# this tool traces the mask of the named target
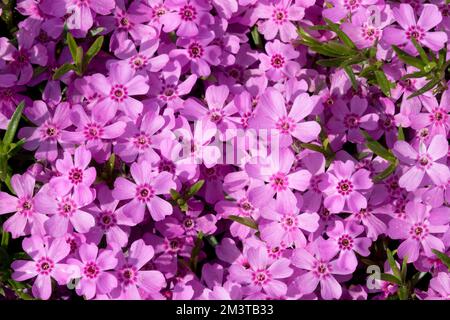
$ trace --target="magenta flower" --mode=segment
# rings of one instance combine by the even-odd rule
[[[7,47],[0,49],[1,59],[9,62],[9,69],[18,76],[17,84],[22,85],[27,84],[31,79],[33,75],[33,69],[32,64],[43,66],[47,65],[48,56],[46,47],[39,43],[35,44],[35,40],[33,34],[28,32],[24,29],[22,29],[17,32],[18,50],[10,44],[3,40],[6,38],[0,38],[0,45]],[[2,50],[5,53],[1,53]]]
[[[97,292],[100,294],[107,294],[117,287],[117,279],[111,270],[114,270],[118,263],[118,259],[115,257],[116,253],[112,250],[99,250],[95,244],[82,244],[78,250],[80,259],[69,258],[67,261],[70,265],[79,267],[81,278],[76,286],[76,290],[77,294],[84,297],[89,300],[95,297]]]
[[[133,119],[136,119],[143,109],[142,101],[141,102],[131,96],[146,94],[148,90],[147,79],[141,75],[135,75],[133,70],[127,67],[126,63],[114,63],[110,65],[109,73],[109,77],[99,76],[93,84],[94,88],[105,98],[94,107],[97,108],[99,113],[104,114],[106,118],[112,119],[118,110]]]
[[[299,289],[302,294],[308,294],[314,292],[318,285],[320,284],[320,293],[322,298],[326,300],[339,299],[342,294],[342,287],[333,275],[342,275],[351,274],[353,271],[340,266],[337,259],[332,260],[336,253],[332,248],[331,242],[328,242],[322,238],[319,238],[306,249],[301,248],[295,249],[291,258],[292,264],[297,267],[306,271],[296,279],[296,283]]]
[[[266,73],[266,75],[269,79],[274,81],[278,81],[286,77],[294,76],[296,72],[300,69],[300,65],[296,62],[291,60],[295,59],[299,56],[299,52],[295,51],[291,45],[282,43],[277,39],[272,42],[268,42],[265,46],[265,50],[267,54],[259,53],[259,58],[261,62],[259,67],[261,71]]]
[[[346,133],[348,141],[355,143],[360,143],[364,142],[364,138],[359,129],[371,130],[375,130],[378,125],[379,116],[374,113],[366,113],[368,103],[366,99],[362,99],[355,95],[350,102],[350,111],[345,104],[340,105],[340,108],[338,107],[331,108],[334,117],[330,119],[327,125],[331,130],[332,133]]]
[[[265,40],[273,40],[279,32],[280,35],[280,40],[286,43],[298,37],[297,36],[297,29],[291,21],[300,21],[304,16],[304,8],[295,3],[293,4],[291,0],[283,0],[278,3],[265,3],[263,2],[256,8],[259,18],[268,19],[258,25],[258,29],[264,36]]]
[[[32,107],[28,108],[25,108],[24,113],[37,127],[24,127],[20,129],[18,134],[19,138],[25,138],[26,140],[24,148],[28,150],[36,150],[35,155],[36,158],[42,160],[47,160],[52,162],[56,160],[58,156],[58,143],[67,151],[71,150],[71,144],[69,141],[65,140],[62,134],[66,131],[65,129],[71,125],[70,116],[70,106],[66,103],[60,103],[55,109],[53,115],[49,110],[46,104],[42,101],[35,101]]]
[[[85,142],[86,151],[92,152],[91,153],[96,162],[101,163],[107,161],[111,154],[111,146],[113,141],[124,133],[126,125],[125,121],[111,121],[114,119],[108,118],[111,114],[101,113],[99,108],[94,108],[89,117],[84,108],[78,105],[73,108],[70,116],[71,120],[77,127],[76,131],[70,131],[63,132],[63,138],[68,141],[78,144]]]
[[[73,190],[73,196],[77,202],[85,204],[89,203],[94,197],[93,191],[90,188],[96,177],[96,171],[94,167],[88,167],[91,160],[91,154],[84,146],[80,146],[75,151],[74,158],[67,152],[64,153],[64,158],[56,161],[56,167],[60,175],[51,179],[49,184],[50,186],[58,196],[62,196],[66,195]]]
[[[17,197],[12,196],[4,192],[0,192],[0,214],[15,212],[15,214],[8,218],[3,224],[3,229],[6,231],[11,233],[13,238],[17,238],[28,234],[44,236],[45,235],[44,224],[47,219],[47,215],[39,213],[35,210],[33,193],[34,195],[35,180],[33,176],[28,173],[21,175],[17,174],[12,176],[11,181],[12,188],[16,192]]]
[[[295,202],[282,199],[277,199],[266,207],[261,209],[261,216],[264,220],[260,219],[259,226],[262,240],[266,241],[270,246],[279,246],[282,242],[287,246],[295,245],[296,248],[304,247],[307,243],[306,237],[302,231],[303,230],[311,233],[317,230],[319,226],[319,215],[316,213],[300,213]]]
[[[278,279],[284,279],[289,277],[294,271],[289,267],[291,263],[289,259],[283,258],[274,261],[270,261],[267,253],[267,249],[261,246],[250,248],[247,252],[248,265],[247,269],[240,265],[234,264],[230,267],[229,272],[237,282],[248,285],[246,289],[253,294],[257,293],[262,291],[272,298],[279,298],[287,293],[287,285]]]
[[[124,214],[131,218],[136,223],[143,221],[146,206],[154,221],[160,221],[166,216],[172,214],[172,205],[157,195],[169,194],[170,189],[176,189],[176,185],[173,181],[171,174],[165,171],[158,173],[154,171],[150,163],[146,161],[131,164],[131,174],[135,183],[121,177],[117,178],[114,185],[113,197],[118,200],[124,200],[133,199],[123,207]]]
[[[362,256],[367,256],[370,254],[369,249],[372,243],[371,239],[364,237],[357,237],[364,232],[364,227],[355,223],[356,222],[351,221],[344,223],[340,221],[336,221],[333,228],[326,232],[332,244],[333,244],[332,249],[336,254],[339,253],[338,262],[345,270],[356,270],[358,262],[355,252]]]
[[[292,136],[303,142],[310,142],[318,137],[321,130],[320,125],[315,121],[302,121],[312,112],[319,99],[311,98],[307,93],[303,93],[297,96],[288,114],[282,94],[276,90],[272,89],[268,89],[261,97],[254,118],[249,122],[253,127],[263,129],[275,129],[280,136],[280,142],[281,146],[287,146],[291,145],[293,141]]]
[[[331,0],[330,3],[332,3],[334,7],[324,9],[322,15],[327,18],[334,22],[338,22],[342,19],[346,18],[348,16],[357,16],[367,8],[372,5],[377,4],[378,0],[358,0],[354,1],[350,0]]]
[[[170,52],[169,57],[173,59],[178,59],[183,66],[190,62],[191,72],[200,77],[207,77],[211,74],[211,70],[210,66],[214,66],[219,65],[220,61],[221,51],[220,47],[212,43],[215,37],[213,31],[204,30],[197,36],[189,38],[179,38],[176,45],[185,49],[175,49]]]
[[[395,155],[404,163],[409,167],[400,178],[399,185],[409,191],[415,191],[420,185],[424,179],[425,174],[437,185],[442,185],[447,183],[450,178],[450,169],[444,164],[437,161],[441,159],[446,159],[448,151],[448,143],[446,138],[442,135],[435,135],[432,139],[427,148],[423,142],[420,142],[419,151],[417,151],[405,141],[397,141],[393,150]]]
[[[61,237],[74,230],[79,233],[87,233],[95,224],[95,219],[91,214],[85,211],[83,207],[93,200],[94,195],[91,195],[91,198],[84,203],[69,195],[61,196],[54,196],[48,184],[38,192],[35,198],[35,203],[36,211],[42,214],[47,214],[51,216],[47,221],[46,219],[44,226],[47,233],[48,234],[54,237]]]
[[[210,4],[204,0],[167,0],[164,5],[171,9],[163,15],[161,15],[159,19],[163,26],[164,32],[170,32],[176,30],[176,34],[181,37],[189,38],[199,35],[199,26],[211,24],[213,18],[209,12],[211,8]]]
[[[110,246],[118,245],[121,247],[127,246],[130,230],[130,226],[135,224],[130,219],[125,216],[122,209],[117,207],[119,203],[119,200],[115,200],[112,195],[112,191],[104,184],[101,184],[97,189],[97,195],[98,205],[93,203],[86,207],[86,211],[95,216],[95,225],[91,228],[86,236],[90,240],[94,243],[99,244],[105,235],[106,241]]]
[[[413,38],[419,43],[435,51],[439,51],[444,45],[448,38],[446,33],[439,31],[431,32],[430,30],[442,21],[442,15],[436,5],[432,4],[424,4],[419,20],[416,23],[416,15],[413,8],[408,4],[400,4],[399,8],[393,8],[393,14],[395,19],[401,27],[402,29],[391,27],[384,28],[383,38],[387,43],[397,45],[405,45],[405,49],[413,52],[417,52],[411,40]]]
[[[415,262],[418,258],[422,247],[424,254],[430,257],[434,255],[432,248],[443,252],[445,247],[441,239],[437,238],[432,234],[439,233],[444,233],[448,228],[449,226],[432,222],[439,222],[433,219],[440,213],[437,211],[435,212],[425,205],[415,202],[408,202],[405,209],[406,213],[406,219],[401,219],[395,218],[390,221],[388,233],[391,238],[396,239],[405,239],[398,248],[398,254],[400,258],[408,257],[408,262]]]
[[[156,270],[142,270],[145,265],[154,257],[154,251],[153,247],[145,244],[143,240],[138,240],[131,244],[128,254],[126,256],[122,253],[119,253],[118,257],[119,261],[116,270],[116,276],[118,280],[118,286],[110,293],[113,298],[128,300],[138,300],[142,299],[142,294],[150,294],[150,295],[158,293],[166,284],[165,278],[161,272]]]
[[[344,210],[349,210],[356,213],[367,206],[367,199],[358,190],[366,190],[372,187],[373,183],[369,177],[370,172],[364,169],[355,170],[355,164],[349,160],[345,162],[339,161],[334,162],[332,170],[327,172],[327,181],[321,181],[320,186],[326,195],[324,201],[324,206],[333,213],[338,213]]]
[[[50,298],[52,291],[52,285],[51,280],[55,279],[59,285],[66,285],[70,280],[78,278],[80,274],[79,268],[75,265],[60,263],[70,252],[70,247],[63,238],[54,239],[53,241],[48,241],[36,236],[24,239],[22,244],[25,251],[30,256],[32,260],[17,260],[13,262],[11,266],[13,270],[12,278],[17,281],[24,281],[36,277],[32,288],[32,292],[35,297],[41,299],[46,300]]]
[[[276,159],[272,156],[265,160],[257,160],[262,162],[257,164],[249,163],[245,166],[246,173],[252,178],[266,183],[258,186],[251,190],[250,195],[257,206],[262,206],[266,204],[276,195],[286,201],[292,201],[296,202],[295,196],[292,189],[296,190],[303,191],[308,187],[311,176],[310,172],[306,170],[299,170],[291,173],[290,171],[294,161],[294,157],[291,151],[287,149],[284,151],[280,152],[279,159]]]

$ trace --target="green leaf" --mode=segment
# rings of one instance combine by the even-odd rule
[[[227,217],[229,219],[256,230],[258,230],[258,226],[254,220],[250,218],[242,217],[234,215],[231,215]]]
[[[6,249],[8,247],[10,238],[10,233],[4,230],[2,232],[1,242],[0,245],[1,247]]]
[[[200,253],[203,241],[203,233],[200,231],[197,235],[197,237],[195,241],[194,246],[191,252],[190,263],[190,267],[193,272],[195,272],[197,268],[198,259],[199,253]]]
[[[403,258],[401,270],[401,277],[402,283],[406,283],[407,269],[407,264],[408,258],[409,257],[405,256]]]
[[[340,28],[338,24],[336,24],[330,20],[325,18],[325,21],[329,26],[332,31],[336,33],[340,40],[348,47],[353,49],[357,49],[356,45],[354,43],[349,36],[344,33]]]
[[[23,100],[22,102],[20,102],[10,120],[8,124],[6,132],[3,138],[3,147],[5,148],[9,148],[9,146],[12,142],[15,136],[22,114],[25,104]]]
[[[441,80],[442,79],[437,78],[430,81],[423,87],[407,97],[407,99],[410,99],[421,95],[427,92],[435,87]]]
[[[413,72],[415,73],[408,74],[402,77],[401,80],[404,80],[412,78],[420,78],[424,77],[428,75],[428,72],[424,71],[419,71],[417,72]]]
[[[398,140],[401,141],[405,141],[405,138],[404,131],[401,125],[400,125],[398,129]]]
[[[400,285],[398,286],[402,285],[402,282],[396,277],[390,274],[385,273],[381,273],[380,275],[380,279],[384,281],[386,281],[395,284]]]
[[[386,95],[384,96],[390,97],[391,95],[391,83],[387,78],[384,72],[379,70],[374,71],[374,72],[377,82],[380,87],[381,91]]]
[[[98,27],[96,28],[92,28],[90,31],[91,36],[95,37],[96,36],[104,31],[106,29],[103,27]]]
[[[398,58],[409,65],[413,66],[421,70],[425,67],[425,63],[422,60],[410,55],[398,47],[394,45],[393,48],[393,49],[397,55]]]
[[[257,26],[254,26],[251,32],[251,36],[254,43],[257,48],[263,48],[263,44],[261,38],[261,36],[258,30]]]
[[[396,162],[389,163],[391,164],[384,170],[373,178],[374,182],[379,182],[385,179],[391,175],[396,169],[398,165],[398,161],[394,161]]]
[[[324,154],[325,156],[327,155],[325,150],[320,146],[315,144],[305,143],[301,143],[300,145],[302,148],[310,150]]]
[[[415,47],[417,50],[421,58],[424,63],[424,64],[428,64],[430,62],[428,57],[425,51],[419,44],[415,38],[411,37],[412,42]]]
[[[346,56],[355,55],[357,52],[337,42],[333,41],[326,42],[328,43],[323,44],[323,47],[338,56]]]
[[[8,155],[8,157],[11,157],[15,155],[22,147],[25,144],[26,140],[24,137],[23,139],[22,139],[15,143],[11,143],[10,146],[9,150],[7,151]]]
[[[74,62],[76,63],[77,60],[79,60],[77,56],[78,56],[78,47],[75,40],[69,31],[67,34],[66,40],[71,54],[71,55]]]
[[[180,192],[179,194],[176,190],[172,189],[170,190],[170,194],[172,198],[172,199],[176,201],[177,200],[181,197]]]
[[[362,133],[366,140],[366,146],[372,151],[379,156],[386,160],[387,160],[392,163],[396,162],[396,157],[388,150],[384,147],[377,141],[374,140],[368,133],[363,130],[361,130]]]
[[[392,271],[393,272],[395,277],[399,279],[401,279],[401,273],[398,267],[391,251],[389,250],[391,249],[386,249],[387,258]]]
[[[215,236],[214,236],[210,235],[212,236],[207,236],[206,238],[208,242],[212,247],[216,247],[218,245],[218,241]]]
[[[399,287],[398,291],[398,295],[400,300],[408,300],[409,292],[407,287],[406,286],[402,286],[400,287]]]
[[[346,57],[338,57],[334,58],[317,60],[317,64],[322,66],[329,67],[338,67],[348,60],[348,58]]]
[[[83,59],[83,65],[85,71],[88,65],[91,61],[98,53],[101,49],[103,44],[104,38],[103,36],[99,36],[90,47],[86,53],[85,57]]]
[[[356,77],[354,73],[352,68],[348,66],[344,67],[344,69],[347,74],[348,75],[350,80],[352,84],[353,89],[356,91],[358,88],[358,83],[356,79]]]
[[[313,45],[320,46],[323,44],[311,36],[308,32],[306,32],[303,28],[299,27],[297,30],[298,35],[299,34],[301,42],[305,43],[305,45],[309,46]]]
[[[78,72],[76,73],[80,74],[81,72],[83,56],[83,49],[81,47],[77,47],[76,54],[76,60],[74,60]]]
[[[435,249],[432,249],[432,251],[441,261],[444,265],[446,265],[450,272],[450,257],[446,255],[446,254]]]
[[[200,180],[190,187],[190,188],[186,194],[185,198],[186,200],[190,198],[196,194],[197,194],[200,189],[201,189],[204,184],[205,180]]]
[[[76,69],[76,68],[73,64],[67,63],[65,64],[64,64],[57,69],[56,69],[54,74],[53,75],[53,80],[57,80],[63,76],[65,74],[70,71],[75,71]]]

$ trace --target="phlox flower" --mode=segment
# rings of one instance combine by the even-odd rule
[[[345,275],[354,272],[345,268],[339,264],[337,259],[333,259],[336,254],[335,250],[333,250],[331,242],[328,242],[322,238],[318,238],[315,242],[311,243],[306,249],[302,248],[295,249],[291,258],[292,264],[297,267],[306,271],[296,279],[296,283],[301,293],[306,294],[314,292],[319,284],[321,297],[326,300],[339,299],[342,294],[342,288],[338,281],[335,279],[334,275]]]
[[[128,254],[118,253],[118,264],[116,268],[116,277],[118,281],[118,286],[112,290],[110,294],[114,299],[131,300],[141,300],[143,294],[156,294],[166,285],[166,281],[162,273],[156,270],[147,270],[143,267],[154,257],[154,251],[153,247],[145,244],[143,240],[137,240],[131,244]]]
[[[97,246],[93,244],[88,244],[86,243],[81,245],[78,251],[80,258],[78,259],[72,258],[66,259],[68,264],[79,267],[81,278],[75,288],[77,293],[89,300],[95,297],[97,292],[100,294],[106,294],[108,293],[117,286],[117,279],[111,270],[114,270],[118,263],[118,259],[115,257],[116,253],[112,250],[99,250]]]
[[[18,197],[15,197],[5,192],[0,192],[0,214],[15,212],[15,214],[8,218],[3,224],[2,228],[6,231],[11,233],[13,238],[29,234],[43,236],[45,235],[44,224],[48,217],[44,214],[40,213],[35,210],[33,193],[34,195],[35,180],[33,176],[27,172],[22,175],[16,174],[11,177],[11,185]]]
[[[367,199],[358,190],[366,190],[371,188],[373,184],[370,178],[369,179],[370,172],[364,169],[355,170],[355,164],[350,160],[345,162],[339,161],[334,161],[332,170],[327,172],[327,180],[321,182],[320,186],[325,193],[324,206],[333,213],[338,213],[344,210],[349,210],[356,213],[367,206]]]
[[[24,239],[22,245],[25,252],[30,256],[32,260],[17,260],[13,262],[11,266],[13,270],[12,278],[17,281],[24,281],[36,277],[32,289],[33,296],[45,300],[49,299],[52,293],[52,279],[56,280],[58,284],[63,285],[79,277],[80,273],[78,266],[60,262],[70,253],[70,247],[66,242],[64,238],[57,238],[51,241],[47,241],[37,236]]]
[[[400,4],[399,8],[393,8],[393,14],[395,19],[402,28],[388,27],[384,30],[383,36],[383,40],[390,44],[399,45],[405,45],[405,49],[413,52],[417,52],[411,40],[413,37],[418,43],[435,51],[439,51],[444,45],[448,38],[445,32],[439,31],[429,31],[442,21],[442,15],[436,5],[432,4],[424,4],[418,21],[416,21],[416,15],[413,8],[408,4]]]
[[[291,261],[285,257],[272,262],[269,259],[266,248],[261,246],[250,248],[247,252],[248,265],[247,269],[240,265],[233,264],[229,269],[230,274],[233,275],[234,279],[239,283],[249,285],[245,288],[251,293],[254,294],[262,291],[272,298],[278,298],[287,293],[287,285],[279,279],[284,279],[288,277],[293,273],[293,269],[290,267]]]
[[[290,44],[284,44],[277,39],[272,42],[267,42],[265,46],[266,54],[262,53],[259,54],[259,58],[261,62],[259,68],[263,73],[264,71],[269,80],[278,81],[286,77],[294,76],[296,72],[300,69],[300,65],[296,62],[292,60],[296,59],[299,55],[299,52],[295,51]]]
[[[166,172],[156,173],[150,163],[146,161],[131,164],[131,175],[135,183],[122,177],[118,177],[114,184],[113,197],[117,200],[124,200],[133,199],[125,205],[123,209],[125,215],[131,218],[136,224],[140,222],[144,219],[145,208],[147,208],[153,220],[158,221],[162,220],[166,216],[172,214],[172,205],[157,195],[169,194],[170,189],[177,189],[170,173]]]
[[[424,179],[425,175],[431,179],[436,185],[446,184],[450,178],[450,171],[447,166],[439,161],[439,160],[447,157],[448,149],[448,140],[442,135],[435,135],[432,139],[428,147],[422,142],[420,143],[418,152],[405,141],[397,141],[393,150],[394,154],[398,157],[401,162],[405,163],[405,170],[399,181],[399,185],[409,191],[413,191],[417,189]]]
[[[118,110],[133,119],[136,119],[143,109],[143,103],[131,96],[147,94],[148,89],[147,78],[141,75],[135,75],[133,70],[127,67],[125,63],[121,62],[110,64],[109,77],[99,76],[93,84],[94,87],[104,98],[94,107],[98,109],[98,112],[103,114],[108,118],[113,118]]]
[[[398,254],[400,258],[408,257],[408,262],[413,262],[417,260],[422,248],[426,256],[433,256],[432,248],[442,252],[444,249],[443,241],[432,234],[443,233],[448,229],[448,225],[443,225],[439,216],[443,214],[448,216],[449,212],[448,210],[442,212],[437,210],[430,210],[430,208],[422,204],[415,202],[408,202],[405,209],[407,218],[403,219],[394,218],[389,223],[388,235],[394,239],[405,239],[398,248]]]

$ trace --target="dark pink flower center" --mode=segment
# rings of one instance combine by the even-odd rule
[[[349,114],[344,117],[344,123],[347,128],[357,128],[359,125],[359,116],[355,114]]]
[[[416,240],[421,240],[425,238],[429,233],[429,231],[428,227],[425,223],[419,222],[420,223],[415,223],[415,224],[411,226],[409,233],[412,238]]]
[[[79,168],[72,168],[69,172],[68,176],[71,183],[76,185],[82,182],[83,180],[83,171]]]
[[[192,21],[196,18],[197,14],[197,12],[195,8],[193,6],[189,5],[185,5],[184,7],[180,8],[179,13],[180,16],[182,20],[187,21]]]
[[[283,8],[276,8],[273,12],[272,14],[272,18],[275,23],[280,25],[286,22],[288,19],[287,20],[288,15],[287,10]]]
[[[361,0],[344,0],[344,7],[349,11],[353,11],[359,8],[360,4],[361,4]]]
[[[280,172],[271,176],[269,181],[272,188],[277,191],[277,192],[286,190],[287,189],[289,184],[288,182],[288,178],[286,174]]]
[[[203,46],[196,42],[193,43],[188,46],[188,53],[191,58],[200,58],[203,56],[204,52]]]
[[[133,284],[137,281],[137,271],[136,267],[132,266],[128,267],[127,265],[126,267],[119,271],[118,277],[120,282],[124,285],[127,286]]]
[[[347,195],[351,193],[353,190],[353,186],[351,182],[347,179],[342,179],[344,180],[339,181],[337,187],[338,192],[343,195]]]
[[[54,263],[50,258],[46,257],[41,257],[36,263],[36,269],[39,274],[44,275],[49,275],[53,270],[55,265]]]
[[[268,270],[257,270],[259,271],[254,271],[252,274],[252,280],[255,285],[262,285],[268,283],[270,280],[271,279],[270,274]]]
[[[92,279],[96,279],[100,272],[100,270],[96,263],[94,262],[87,262],[83,270],[84,275],[89,278]]]
[[[278,69],[283,67],[285,63],[285,59],[282,55],[278,54],[274,54],[271,58],[271,64],[274,68]]]
[[[347,234],[343,234],[340,238],[339,236],[338,242],[339,248],[342,250],[351,250],[353,247],[353,243],[354,241],[352,237],[351,237]]]
[[[141,133],[133,138],[133,143],[136,148],[143,150],[141,149],[146,149],[150,146],[151,142],[150,137],[145,134],[146,133]]]
[[[116,84],[111,88],[110,97],[113,100],[117,102],[121,102],[125,100],[128,96],[128,91],[126,87],[120,84]]]
[[[151,198],[155,196],[155,192],[153,188],[149,185],[147,184],[143,184],[145,185],[138,186],[136,190],[136,196],[138,200],[142,202],[146,202],[150,200]]]
[[[77,206],[75,202],[71,199],[69,197],[65,197],[67,198],[62,199],[62,201],[58,203],[58,213],[65,217],[71,217],[76,210],[77,210]]]
[[[412,39],[413,38],[419,41],[423,39],[425,35],[425,31],[422,27],[415,25],[414,26],[410,26],[406,31],[406,35],[408,39]]]
[[[285,134],[292,132],[295,128],[295,123],[293,119],[289,117],[285,116],[284,116],[278,120],[275,126],[276,126],[276,129]]]

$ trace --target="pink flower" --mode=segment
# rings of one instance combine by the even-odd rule
[[[204,0],[169,0],[164,3],[169,9],[171,11],[166,11],[164,15],[160,16],[159,20],[163,25],[164,32],[170,32],[177,29],[176,35],[187,38],[197,36],[199,33],[199,26],[211,24],[213,18],[209,12],[211,8],[210,4]]]
[[[442,21],[442,15],[436,5],[430,4],[424,4],[419,20],[416,22],[415,13],[410,4],[400,4],[399,8],[393,8],[393,14],[395,19],[402,28],[403,30],[393,27],[387,27],[384,31],[383,38],[387,43],[397,45],[405,45],[405,49],[412,52],[417,52],[411,40],[413,38],[419,43],[435,51],[439,51],[444,45],[447,40],[447,36],[445,32],[438,31],[434,32],[430,32],[430,30]]]
[[[258,55],[261,62],[259,69],[264,72],[269,79],[273,81],[277,81],[282,79],[286,77],[290,77],[295,75],[300,68],[299,64],[293,60],[299,56],[299,52],[295,50],[290,44],[283,44],[277,39],[272,42],[268,42],[265,46],[266,54],[262,53]]]
[[[130,247],[129,252],[126,256],[120,252],[118,256],[119,261],[116,270],[116,276],[118,280],[118,286],[110,293],[113,298],[128,300],[138,300],[142,299],[142,294],[146,293],[151,295],[157,294],[166,284],[165,278],[160,271],[142,269],[154,256],[154,251],[153,247],[145,244],[143,240],[136,240]]]
[[[292,136],[303,142],[310,142],[318,137],[321,130],[320,125],[315,121],[303,121],[312,111],[318,103],[318,97],[310,97],[307,93],[303,93],[296,97],[292,106],[288,114],[282,93],[272,88],[268,90],[261,96],[254,118],[249,121],[253,128],[268,129],[273,129],[280,137],[280,146],[285,147],[291,145],[293,141]]]
[[[88,167],[91,160],[91,153],[86,150],[85,146],[80,146],[75,151],[74,159],[68,152],[64,152],[64,158],[56,161],[56,168],[60,175],[51,179],[49,184],[56,194],[60,196],[66,195],[73,190],[73,195],[77,202],[85,204],[90,202],[94,197],[93,191],[90,188],[96,177],[96,171],[94,167]]]
[[[358,262],[355,252],[362,256],[368,256],[370,253],[369,248],[372,244],[372,240],[366,237],[357,237],[364,232],[364,227],[355,223],[356,222],[350,221],[344,223],[340,221],[336,221],[333,228],[326,232],[332,244],[333,244],[332,248],[336,254],[339,253],[338,262],[345,270],[356,270]]]
[[[253,294],[262,291],[272,298],[279,298],[287,293],[287,284],[277,279],[283,279],[289,277],[294,271],[289,267],[290,263],[289,259],[283,258],[274,261],[270,261],[268,256],[267,249],[262,246],[250,248],[247,252],[247,257],[249,266],[246,270],[242,265],[233,264],[229,269],[230,273],[238,283],[246,284],[248,285],[247,289]]]
[[[319,226],[319,215],[316,213],[300,213],[298,208],[295,202],[284,200],[286,199],[277,199],[271,203],[266,207],[261,209],[261,216],[265,219],[261,219],[259,223],[259,228],[261,235],[261,239],[265,241],[272,246],[277,246],[283,243],[287,246],[295,245],[296,248],[300,248],[306,246],[307,242],[306,238],[302,230],[304,230],[311,233],[317,230]]]
[[[109,73],[109,77],[99,76],[93,84],[94,88],[100,92],[105,98],[94,107],[97,108],[99,113],[104,114],[106,118],[112,119],[118,110],[135,120],[142,111],[143,107],[142,102],[132,97],[136,95],[144,95],[148,92],[147,78],[141,75],[135,75],[133,70],[127,67],[126,63],[120,62],[122,63],[114,63],[110,65]]]
[[[291,258],[293,265],[307,272],[297,277],[296,282],[299,289],[302,294],[308,294],[314,292],[320,282],[321,291],[320,289],[321,297],[326,300],[338,299],[342,296],[342,289],[340,285],[333,275],[343,275],[350,274],[354,271],[346,269],[339,264],[337,259],[333,260],[333,258],[336,254],[335,250],[332,249],[332,243],[327,241],[322,238],[318,238],[315,242],[311,243],[306,249],[301,248],[295,249]]]
[[[423,180],[426,172],[427,175],[435,184],[440,185],[446,184],[450,178],[450,169],[444,164],[437,161],[446,158],[448,151],[448,142],[444,135],[435,135],[432,139],[428,147],[422,142],[420,143],[418,152],[409,144],[405,141],[397,141],[393,150],[398,159],[409,167],[400,178],[399,185],[409,191],[414,191],[419,187]]]
[[[273,40],[279,32],[281,41],[286,43],[298,37],[297,36],[297,29],[291,21],[300,21],[304,16],[304,8],[300,7],[297,3],[293,4],[291,0],[283,0],[278,3],[269,3],[261,2],[256,10],[259,18],[268,19],[258,25],[258,29],[264,36],[266,40]]]
[[[16,174],[12,176],[11,181],[12,188],[16,192],[17,197],[12,196],[4,192],[0,192],[0,214],[14,212],[16,213],[6,220],[3,225],[4,230],[11,233],[13,238],[29,234],[45,236],[44,222],[48,219],[46,215],[36,212],[34,204],[34,200],[33,196],[35,184],[35,180],[33,176],[28,173],[22,175]]]
[[[176,186],[172,179],[172,175],[165,171],[158,173],[154,171],[150,163],[146,161],[139,163],[133,163],[131,166],[131,174],[135,182],[134,183],[122,177],[117,178],[114,185],[113,196],[116,200],[122,200],[133,199],[123,207],[124,214],[131,218],[136,223],[141,222],[144,218],[145,208],[147,207],[154,221],[161,221],[166,216],[172,214],[172,205],[157,195],[169,194],[170,189],[175,189]]]
[[[81,245],[78,251],[79,253],[80,259],[69,258],[67,261],[70,265],[79,267],[81,278],[76,286],[76,291],[79,295],[84,297],[89,300],[95,297],[97,292],[100,294],[106,294],[110,292],[116,287],[118,282],[117,279],[110,270],[114,270],[118,263],[118,259],[115,257],[116,253],[111,250],[99,250],[96,245],[86,243]]]
[[[389,223],[388,235],[394,239],[405,239],[398,248],[398,254],[400,258],[408,257],[408,262],[414,262],[418,259],[421,247],[426,255],[430,257],[434,255],[432,248],[443,252],[445,247],[443,241],[431,234],[439,233],[443,233],[448,229],[448,225],[442,224],[440,217],[442,214],[448,217],[449,211],[433,210],[430,211],[430,207],[424,205],[416,202],[408,202],[405,209],[406,213],[406,219],[393,218]]]
[[[370,172],[364,169],[360,169],[355,172],[355,164],[350,160],[345,162],[339,161],[334,161],[332,170],[328,171],[327,174],[328,181],[324,181],[320,183],[320,186],[326,195],[324,202],[324,206],[333,213],[338,213],[344,210],[349,210],[352,212],[357,212],[367,206],[367,199],[357,190],[366,190],[372,187],[373,183],[369,177]]]
[[[46,160],[53,162],[58,156],[58,144],[64,147],[64,151],[69,151],[72,147],[70,142],[64,139],[63,133],[67,130],[64,130],[71,125],[70,116],[70,107],[68,103],[62,103],[55,107],[54,113],[50,112],[46,104],[42,101],[35,101],[32,107],[25,108],[24,113],[30,120],[39,127],[24,127],[20,129],[18,134],[19,138],[25,138],[26,140],[24,148],[28,150],[36,150],[35,155],[37,159]]]
[[[67,284],[70,280],[78,278],[80,274],[79,268],[75,265],[60,263],[70,252],[70,247],[62,237],[49,242],[37,236],[28,238],[24,239],[22,244],[25,251],[31,257],[32,261],[28,260],[17,260],[13,262],[11,266],[13,270],[12,278],[17,281],[24,281],[36,277],[32,288],[32,292],[35,297],[45,300],[50,298],[52,291],[52,278],[56,280],[61,285]]]

